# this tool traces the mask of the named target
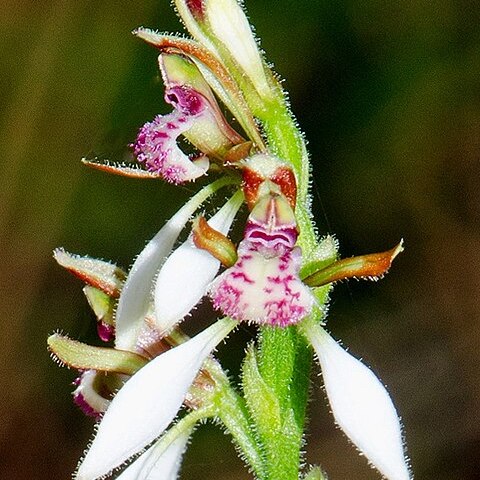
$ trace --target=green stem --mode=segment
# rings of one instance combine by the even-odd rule
[[[267,462],[267,478],[273,480],[297,480],[299,476],[302,440],[308,394],[311,353],[307,346],[294,327],[282,329],[268,327],[264,327],[260,332],[259,370],[264,380],[277,397],[280,408],[280,422],[278,431],[265,433],[262,438]]]
[[[294,326],[285,329],[271,328],[263,328],[260,332],[259,368],[264,380],[277,396],[280,405],[281,421],[279,431],[264,440],[268,472],[268,478],[272,480],[298,480],[309,386],[309,378],[312,355],[311,350]],[[297,199],[296,214],[300,235],[298,241],[305,259],[316,249],[317,242],[310,210],[308,191],[309,183],[309,167],[308,156],[303,137],[297,128],[282,92],[279,86],[273,100],[253,112],[261,121],[272,153],[291,163],[297,177]]]
[[[244,460],[252,469],[258,479],[265,479],[265,468],[263,454],[257,438],[252,428],[245,402],[232,387],[225,373],[216,361],[209,359],[206,364],[207,369],[209,373],[215,381],[217,393],[213,401],[216,408],[215,413],[224,425],[233,438],[234,442],[244,456]]]

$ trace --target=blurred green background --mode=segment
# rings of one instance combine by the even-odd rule
[[[403,237],[407,248],[384,281],[374,284],[352,283],[335,288],[328,328],[373,368],[388,386],[402,416],[412,464],[417,480],[480,479],[480,175],[478,165],[480,142],[480,3],[471,0],[407,1],[246,0],[248,11],[269,58],[285,81],[293,109],[308,140],[315,175],[313,205],[320,233],[336,233],[344,256],[387,249]],[[78,161],[86,155],[122,160],[140,124],[167,110],[163,103],[155,52],[128,33],[140,24],[170,32],[182,29],[167,1],[3,0],[0,10],[0,149],[0,279],[1,364],[0,389],[0,477],[19,479],[68,479],[91,434],[92,424],[70,401],[74,372],[58,368],[47,356],[45,338],[57,328],[83,340],[92,333],[92,319],[78,281],[55,265],[50,252],[55,247],[112,260],[125,267],[190,192],[156,182],[129,180],[89,170]],[[306,461],[323,465],[332,480],[373,480],[378,478],[332,423],[321,387],[321,377],[315,378]],[[182,478],[245,479],[249,476],[217,427],[201,426],[188,452]],[[243,329],[219,352],[233,371],[252,332]]]

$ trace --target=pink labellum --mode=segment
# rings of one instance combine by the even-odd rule
[[[166,116],[158,115],[152,122],[148,122],[140,129],[136,141],[133,145],[134,153],[138,161],[145,164],[146,169],[157,174],[169,182],[177,184],[193,180],[205,174],[209,166],[209,160],[203,155],[191,159],[181,151],[176,142],[178,136],[190,130],[195,123],[195,119],[202,116],[202,112],[206,111],[206,101],[200,94],[186,87],[174,87],[166,91],[165,99],[175,106],[175,110]]]
[[[240,243],[238,251],[239,257],[235,265],[219,276],[212,285],[210,293],[214,306],[225,314],[239,321],[249,321],[261,324],[283,327],[297,323],[310,313],[315,301],[309,289],[300,280],[298,275],[301,259],[301,249],[296,247],[277,256],[266,256],[258,249],[256,244],[245,240]]]
[[[294,247],[298,234],[293,211],[285,197],[276,193],[270,193],[259,200],[249,216],[243,240],[238,246],[238,261],[214,281],[209,291],[214,306],[225,314],[239,321],[249,321],[261,324],[283,327],[297,323],[311,312],[315,299],[309,288],[302,283],[299,277],[299,271],[301,264],[301,248]]]
[[[73,398],[74,402],[83,412],[85,414],[99,419],[102,413],[104,413],[110,403],[110,400],[102,396],[98,391],[101,383],[97,377],[99,375],[104,375],[104,372],[100,373],[94,370],[88,370],[83,372],[80,377],[76,379],[75,383],[77,387],[73,393]]]
[[[153,122],[147,123],[141,128],[134,146],[134,152],[138,161],[144,163],[147,169],[162,176],[166,181],[177,184],[198,178],[207,171],[209,164],[208,160],[203,156],[193,161],[181,151],[176,142],[178,136],[192,127],[193,118],[176,111],[164,116],[157,116]]]

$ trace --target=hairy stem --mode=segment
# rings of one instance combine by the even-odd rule
[[[207,368],[209,373],[215,381],[217,390],[214,401],[216,409],[215,413],[232,436],[235,444],[242,453],[246,462],[251,468],[258,479],[265,479],[265,469],[263,453],[250,422],[244,399],[234,390],[229,381],[227,376],[218,363],[213,360],[207,360]]]

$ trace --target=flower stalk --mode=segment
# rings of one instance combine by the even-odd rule
[[[259,480],[321,480],[326,478],[319,466],[304,470],[305,430],[313,353],[318,361],[335,421],[363,455],[388,480],[410,480],[398,416],[387,391],[372,371],[340,346],[323,328],[332,284],[343,279],[381,279],[403,248],[402,243],[386,252],[339,260],[338,245],[332,235],[318,239],[310,209],[310,165],[304,140],[279,82],[265,61],[241,5],[235,0],[175,0],[176,7],[193,39],[158,33],[142,27],[133,33],[159,50],[158,64],[165,86],[165,100],[174,110],[143,125],[131,146],[137,166],[87,163],[97,169],[129,177],[159,179],[178,185],[209,175],[208,181],[159,231],[138,256],[128,274],[111,263],[55,250],[55,260],[85,282],[84,292],[96,318],[99,337],[106,343],[104,347],[90,346],[56,333],[47,340],[54,359],[80,371],[73,398],[85,413],[99,418],[96,434],[75,475],[76,480],[98,480],[120,468],[119,480],[176,479],[189,437],[198,423],[210,419],[225,428],[253,477]],[[247,347],[239,386],[234,386],[213,353],[220,344],[244,322],[256,326],[257,336]],[[211,302],[211,325],[191,338],[182,332],[182,323],[198,321],[200,302]],[[220,198],[221,207],[216,209],[203,204],[222,189],[229,190],[230,199]],[[196,151],[188,156],[177,141],[183,136]],[[234,222],[246,217],[239,236]]]

